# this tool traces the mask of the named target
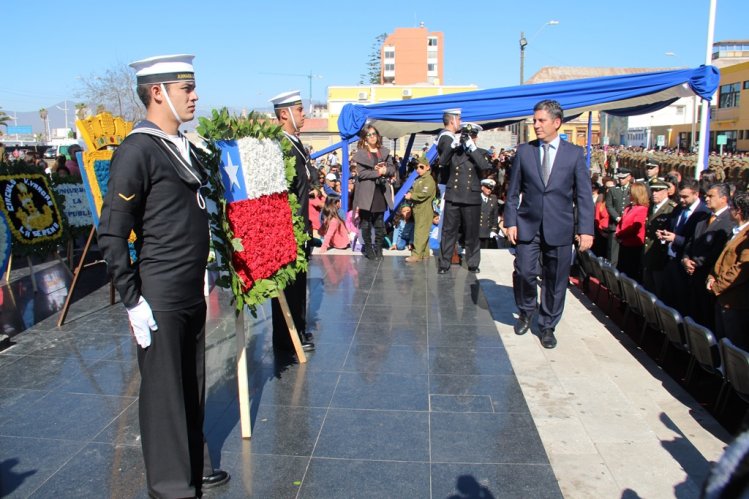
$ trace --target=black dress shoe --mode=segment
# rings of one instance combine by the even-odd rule
[[[479,267],[475,266],[477,267],[468,267],[468,270],[473,273],[479,273],[480,271]]]
[[[544,348],[551,349],[557,345],[557,341],[555,337],[553,329],[545,329],[542,331],[541,340],[542,345]]]
[[[312,341],[303,340],[302,343],[302,347],[303,351],[308,352],[314,351],[315,349],[315,345]]]
[[[514,331],[516,335],[521,335],[526,334],[530,330],[531,322],[531,316],[525,314],[525,313],[521,312],[514,326]]]
[[[209,489],[217,487],[226,484],[230,479],[230,475],[226,471],[220,470],[215,470],[212,474],[208,476],[204,476],[202,479],[202,489]]]
[[[313,341],[314,337],[313,333],[307,332],[301,334],[304,340],[309,342]]]
[[[438,270],[438,274],[444,274],[448,273],[449,269],[450,268],[439,268]]]

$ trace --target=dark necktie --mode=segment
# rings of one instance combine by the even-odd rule
[[[545,143],[541,145],[543,146],[542,172],[543,182],[545,186],[548,182],[551,171],[551,160],[550,156],[549,151],[550,144]]]

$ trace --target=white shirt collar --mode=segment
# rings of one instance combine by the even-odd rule
[[[688,212],[690,216],[696,209],[700,202],[700,200],[698,197],[697,200],[690,205],[687,209]]]
[[[733,234],[732,238],[734,237],[749,226],[749,220],[741,225],[733,228],[733,230],[732,228]]]
[[[667,197],[659,203],[655,205],[655,207],[653,211],[656,212],[662,207],[669,201],[669,198]]]
[[[561,138],[558,134],[549,144],[551,149],[558,150],[561,140]],[[544,141],[541,141],[540,145],[542,145]]]
[[[728,206],[725,206],[719,210],[718,211],[713,213],[714,216],[717,217],[719,216],[728,209]]]

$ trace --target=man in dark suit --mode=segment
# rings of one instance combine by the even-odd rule
[[[465,254],[468,270],[478,274],[480,259],[479,222],[481,211],[481,194],[479,170],[490,170],[491,166],[479,150],[471,137],[471,133],[476,130],[482,130],[480,126],[472,124],[461,127],[460,109],[446,110],[443,116],[443,122],[447,128],[439,135],[437,146],[439,157],[439,183],[445,185],[445,200],[438,272],[443,275],[449,271],[454,250],[461,227],[465,245]],[[454,135],[460,130],[460,135]]]
[[[276,116],[282,127],[285,136],[292,145],[292,149],[295,159],[296,175],[290,189],[297,197],[299,204],[299,211],[295,214],[304,217],[306,231],[311,235],[311,223],[309,217],[309,193],[311,186],[316,185],[318,176],[298,135],[306,119],[299,90],[282,93],[271,99]],[[307,293],[307,279],[306,272],[299,272],[295,280],[287,285],[285,292],[290,311],[304,350],[311,351],[315,348],[311,334],[306,329]],[[273,345],[275,349],[293,351],[294,349],[283,313],[278,300],[274,298],[272,302],[273,330]],[[307,257],[312,253],[309,244],[306,249]]]
[[[594,230],[594,212],[590,176],[586,166],[583,149],[561,140],[558,133],[563,117],[563,111],[558,101],[544,100],[534,106],[533,124],[538,139],[519,146],[513,163],[507,197],[504,222],[509,243],[516,244],[514,284],[515,299],[520,314],[515,325],[515,334],[524,334],[529,330],[532,316],[537,306],[537,286],[539,269],[542,276],[541,303],[538,320],[542,345],[546,348],[553,348],[558,344],[553,332],[562,315],[571,262],[573,240],[577,240],[581,252],[592,247]]]
[[[673,225],[672,230],[662,230],[657,233],[657,237],[668,244],[668,261],[665,272],[665,284],[662,299],[666,304],[675,308],[685,315],[689,315],[688,310],[688,303],[689,297],[687,287],[688,282],[687,275],[681,263],[686,243],[694,234],[697,224],[701,221],[709,218],[711,213],[699,196],[699,185],[695,179],[685,178],[680,182],[678,191],[680,203],[679,209],[675,211],[672,220]]]
[[[706,290],[704,284],[708,275],[726,244],[732,235],[732,229],[737,225],[728,207],[730,192],[727,184],[719,183],[710,186],[705,197],[705,205],[711,212],[710,217],[697,223],[693,237],[686,243],[684,253],[681,262],[688,277],[688,287],[690,295],[689,308],[690,314],[698,322],[714,331],[714,295]]]

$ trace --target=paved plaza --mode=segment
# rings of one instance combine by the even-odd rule
[[[206,435],[216,464],[233,475],[228,485],[205,493],[205,497],[312,498],[697,497],[710,463],[718,458],[730,437],[714,419],[641,351],[575,287],[568,291],[566,310],[558,330],[559,347],[543,350],[536,335],[515,336],[511,282],[512,256],[505,250],[482,251],[481,274],[475,275],[454,265],[448,275],[438,275],[434,260],[411,266],[393,254],[376,263],[344,252],[313,256],[309,270],[309,319],[317,347],[306,364],[273,353],[269,305],[246,317],[250,376],[252,439],[241,440],[237,394],[233,308],[226,292],[214,289],[208,298]],[[125,310],[119,303],[109,307],[109,288],[106,284],[74,303],[67,323],[58,329],[54,314],[12,337],[13,346],[0,352],[0,491],[2,497],[147,497],[137,421],[139,376]]]

